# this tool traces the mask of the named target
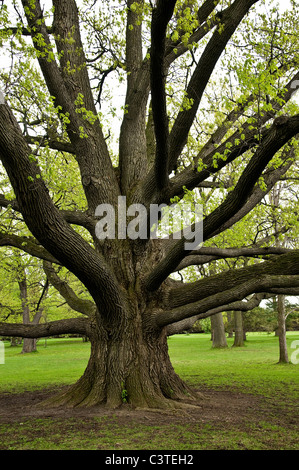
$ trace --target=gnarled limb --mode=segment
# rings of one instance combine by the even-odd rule
[[[261,248],[252,246],[253,247],[233,248],[234,247],[229,248],[203,247],[198,250],[188,253],[184,260],[180,263],[176,270],[177,271],[184,269],[189,266],[196,265],[202,265],[218,259],[222,259],[244,257],[267,257],[272,254],[272,255],[276,255],[288,253],[293,250],[281,247],[265,247]]]
[[[257,130],[249,120],[242,124],[242,130],[237,130],[222,143],[221,141],[230,129],[235,121],[240,115],[243,109],[254,97],[250,96],[244,103],[232,111],[218,128],[199,152],[194,159],[194,163],[173,178],[172,178],[168,196],[170,198],[177,196],[182,196],[182,187],[192,190],[206,180],[210,175],[217,173],[229,163],[233,161],[238,157],[259,144],[256,134]],[[266,112],[260,118],[257,114],[252,118],[259,121],[259,126],[262,126],[275,117],[275,112],[279,111],[291,98],[294,92],[293,85],[299,78],[299,72],[297,72],[287,84],[284,92],[279,95],[279,100],[270,100],[273,110]],[[228,146],[230,146],[230,151],[225,159],[218,159],[216,167],[214,164],[214,156],[217,152],[223,156]],[[260,134],[260,139],[266,138],[270,131],[261,127]],[[196,170],[199,159],[201,159],[204,169],[200,171]]]
[[[265,275],[276,276],[278,281],[281,274],[282,283],[284,284],[280,287],[286,287],[287,282],[291,282],[288,287],[297,287],[291,284],[299,273],[299,250],[293,250],[292,252],[273,257],[273,259],[261,262],[252,266],[248,266],[243,268],[228,270],[216,275],[199,280],[195,282],[172,288],[168,294],[166,304],[173,308],[196,302],[198,300],[203,300],[207,297],[212,296],[213,292],[225,291],[227,287],[234,288],[239,285],[246,284],[246,282]],[[265,290],[253,291],[243,297],[245,297],[253,292],[268,292]],[[274,286],[268,285],[269,289],[275,287],[279,287],[279,285]]]
[[[113,169],[107,147],[96,112],[91,91],[80,34],[77,6],[74,0],[53,2],[55,8],[54,19],[56,43],[59,52],[61,71],[53,55],[53,47],[43,20],[43,15],[39,0],[33,3],[28,0],[22,0],[28,24],[31,29],[33,42],[37,51],[39,64],[51,96],[55,97],[55,106],[61,108],[60,119],[68,117],[65,125],[71,143],[76,150],[76,155],[81,174],[83,186],[90,210],[94,212],[98,204],[102,202],[115,203],[119,191],[117,179]],[[82,138],[82,133],[89,138]],[[86,117],[92,115],[92,119]],[[52,52],[51,59],[48,58]],[[77,112],[78,107],[81,111]]]
[[[63,334],[77,334],[89,336],[88,320],[81,318],[73,318],[75,319],[60,320],[37,325],[31,324],[28,325],[20,324],[0,323],[0,334],[3,336],[14,336],[26,338],[40,338],[53,336],[57,336]]]
[[[169,171],[173,169],[179,156],[187,141],[188,134],[193,123],[204,91],[217,62],[231,37],[234,33],[242,20],[249,10],[258,0],[236,0],[231,6],[224,11],[221,20],[222,27],[221,34],[217,28],[205,49],[189,82],[186,92],[188,98],[192,104],[190,109],[180,111],[175,121],[170,134],[170,164]]]
[[[90,300],[86,299],[82,299],[76,295],[76,294],[66,281],[63,281],[56,272],[51,262],[45,261],[43,263],[43,268],[46,274],[49,281],[55,288],[63,297],[66,301],[69,306],[74,310],[90,317],[94,317],[96,312],[96,305]]]
[[[40,170],[35,160],[30,159],[31,152],[13,115],[7,104],[1,104],[0,109],[0,157],[5,167],[14,190],[19,208],[28,227],[39,242],[56,258],[78,277],[89,290],[100,308],[104,308],[105,314],[111,313],[111,296],[115,297],[118,307],[112,306],[113,316],[117,315],[116,310],[121,317],[123,300],[114,274],[103,257],[99,254],[77,233],[73,230],[53,203],[41,176]]]
[[[210,316],[218,313],[232,311],[238,311],[247,312],[258,306],[262,300],[271,298],[274,294],[260,293],[252,295],[250,299],[237,301],[224,305],[217,307],[204,313]],[[185,330],[191,329],[196,321],[200,320],[201,315],[196,315],[198,316],[191,317],[169,325],[167,327],[167,332],[168,336],[180,333]]]
[[[169,150],[169,125],[167,112],[165,86],[166,80],[165,67],[164,62],[165,54],[166,34],[167,26],[172,16],[176,4],[176,0],[158,0],[157,5],[153,10],[151,28],[151,87],[152,109],[156,143],[155,172],[156,183],[158,190],[162,190],[168,186]]]
[[[222,204],[218,206],[215,210],[204,219],[203,224],[203,241],[209,239],[217,229],[234,216],[245,204],[261,174],[271,159],[279,149],[285,145],[288,141],[298,133],[299,129],[299,115],[290,118],[286,118],[282,125],[274,123],[267,135],[256,151],[243,172],[234,190],[230,192]],[[157,289],[162,283],[176,268],[186,255],[184,247],[186,240],[183,236],[169,251],[162,261],[152,270],[146,281],[147,287],[150,291]]]
[[[131,7],[135,2],[141,9],[145,0],[130,0],[126,3],[128,4],[126,31],[126,57],[127,85],[125,107],[125,112],[120,130],[119,151],[120,185],[123,194],[128,194],[129,190],[147,171],[146,136],[145,132],[147,103],[150,89],[150,64],[148,59],[143,60],[142,41],[142,22],[138,12],[136,13]]]
[[[242,299],[255,292],[267,292],[268,289],[279,287],[282,291],[284,288],[289,289],[291,285],[292,287],[299,288],[299,275],[288,276],[263,274],[229,289],[219,292],[219,288],[216,294],[206,297],[202,300],[182,305],[181,307],[170,310],[160,311],[155,314],[155,322],[161,327],[177,322],[196,315],[199,319],[211,316],[211,312],[218,307],[234,302],[239,299]]]
[[[58,260],[45,250],[43,246],[39,245],[32,237],[24,237],[13,234],[9,234],[0,232],[0,246],[9,246],[17,248],[35,257],[49,261],[58,264],[60,264]]]

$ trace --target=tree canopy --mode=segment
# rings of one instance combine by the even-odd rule
[[[37,325],[0,324],[0,333],[33,338],[70,332],[88,335],[92,344],[91,357],[84,375],[72,389],[58,399],[58,403],[120,405],[124,386],[130,403],[145,406],[176,406],[174,399],[195,394],[173,371],[167,352],[167,330],[225,310],[248,310],[267,294],[299,295],[298,198],[298,151],[299,117],[296,91],[299,87],[298,54],[298,3],[292,0],[285,9],[270,0],[186,0],[128,1],[53,0],[42,6],[39,0],[3,1],[0,10],[2,48],[5,65],[1,72],[2,91],[0,108],[1,216],[0,245],[18,249],[42,260],[48,280],[80,316]],[[189,230],[195,236],[200,229],[203,245],[187,251],[185,226],[164,239],[151,236],[150,209],[181,203],[202,206],[203,220],[198,226],[191,218]],[[115,212],[116,237],[99,237],[97,229],[109,207]],[[138,236],[142,219],[135,216],[138,211],[145,213],[147,237]],[[68,272],[82,286],[76,290],[58,272]],[[279,205],[273,202],[273,189],[282,184]],[[122,214],[123,205],[133,211]],[[276,243],[277,237],[283,238],[284,244]]]

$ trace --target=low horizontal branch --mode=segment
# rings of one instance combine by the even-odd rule
[[[258,247],[230,248],[225,249],[214,247],[202,247],[201,249],[197,250],[191,252],[186,254],[186,258],[180,263],[176,269],[178,271],[183,269],[189,266],[196,265],[203,265],[215,260],[222,259],[230,258],[247,257],[258,257],[256,256],[266,257],[270,255],[279,255],[288,253],[293,250],[281,247],[266,247],[262,248]]]
[[[286,276],[291,277],[299,274],[299,250],[293,250],[290,253],[274,256],[269,260],[257,263],[253,265],[237,269],[231,269],[215,275],[203,278],[191,283],[183,284],[170,290],[168,297],[168,304],[170,308],[177,308],[186,304],[202,300],[216,293],[220,293],[226,290],[228,285],[232,288],[264,275],[281,275],[282,279]],[[292,287],[291,284],[287,287]]]
[[[214,314],[230,311],[238,311],[247,312],[253,309],[258,306],[262,300],[267,299],[273,297],[273,294],[264,293],[260,293],[252,296],[249,300],[245,301],[244,300],[233,302],[229,304],[223,305],[216,308],[212,309],[205,313],[209,316],[216,315]],[[169,325],[168,324],[167,331],[168,336],[190,329],[196,321],[200,320],[201,315],[197,315],[191,317]]]
[[[40,338],[53,336],[57,336],[63,334],[77,334],[85,336],[89,336],[88,331],[89,330],[88,325],[89,325],[87,320],[82,318],[73,318],[75,319],[60,320],[47,323],[43,324],[35,325],[31,324],[29,325],[5,323],[0,323],[0,336],[12,336],[26,338]]]
[[[157,326],[163,327],[178,321],[198,315],[198,319],[206,318],[212,315],[211,311],[216,308],[237,301],[241,300],[254,293],[268,292],[268,289],[280,288],[282,292],[286,287],[286,290],[290,288],[299,288],[299,275],[295,276],[289,276],[269,275],[265,275],[259,276],[230,289],[216,293],[197,302],[192,303],[170,310],[157,312],[155,319]]]

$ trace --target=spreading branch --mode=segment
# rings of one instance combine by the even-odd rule
[[[292,252],[275,256],[269,260],[258,263],[247,267],[225,271],[219,274],[201,279],[192,283],[186,284],[172,288],[169,292],[167,303],[170,307],[175,308],[201,300],[213,295],[217,290],[221,295],[221,291],[225,291],[227,287],[234,288],[244,284],[249,281],[268,275],[273,276],[280,276],[284,284],[280,286],[273,286],[269,285],[268,288],[280,287],[298,287],[291,284],[299,273],[299,251],[293,250]],[[253,292],[253,291],[248,294],[235,300],[242,299]],[[267,292],[267,290],[258,290],[254,292]],[[288,286],[286,281],[290,281]],[[222,305],[228,302],[222,302]]]
[[[81,39],[77,6],[74,0],[66,1],[53,1],[54,11],[54,21],[53,26],[55,30],[56,46],[59,54],[60,64],[56,62],[53,52],[54,46],[51,42],[45,25],[42,11],[39,0],[32,2],[28,0],[22,0],[28,24],[32,33],[32,40],[37,53],[38,61],[50,95],[55,98],[55,106],[61,109],[59,116],[66,128],[70,142],[76,150],[76,157],[80,169],[84,190],[90,209],[94,212],[100,201],[113,203],[119,193],[118,184],[107,147],[97,115],[89,81]],[[82,98],[85,112],[77,112],[77,107],[82,108]],[[93,119],[86,119],[86,112],[93,116]],[[82,138],[82,134],[88,135],[88,139]],[[106,182],[108,177],[110,184]]]
[[[272,294],[261,293],[252,295],[250,299],[246,300],[237,301],[211,309],[204,313],[208,316],[211,316],[219,313],[231,311],[238,311],[247,312],[253,309],[258,306],[262,300],[270,298],[274,295]],[[193,327],[194,323],[202,318],[202,314],[193,317],[187,318],[178,322],[171,324],[167,326],[167,334],[170,336],[182,332],[183,330],[187,330]]]
[[[30,324],[28,325],[20,324],[0,323],[0,334],[3,336],[13,336],[27,338],[44,338],[52,336],[58,336],[62,334],[78,334],[84,336],[89,336],[90,332],[89,324],[87,320],[83,318],[73,318],[75,319],[60,320],[36,325]]]
[[[96,312],[96,307],[94,303],[90,300],[86,299],[82,299],[76,295],[76,294],[66,281],[63,281],[56,272],[51,262],[44,261],[43,268],[46,274],[49,281],[55,288],[63,297],[66,301],[69,306],[74,310],[90,317],[94,316]]]
[[[262,127],[270,120],[274,118],[276,114],[291,98],[294,92],[293,83],[299,80],[299,72],[296,72],[286,86],[283,92],[278,95],[278,99],[274,99],[270,102],[272,109],[263,113],[263,117],[256,114],[242,124],[241,130],[237,130],[223,142],[222,141],[226,134],[231,130],[234,123],[240,116],[248,104],[256,100],[256,96],[250,95],[242,104],[237,106],[225,119],[198,153],[191,165],[171,180],[171,186],[168,197],[172,198],[177,195],[182,196],[182,187],[192,190],[206,180],[211,175],[219,172],[219,171],[244,153],[258,145],[268,134],[269,130]],[[214,157],[216,153],[223,155],[229,146],[230,151],[225,159],[218,159],[216,166],[215,164]],[[260,140],[257,139],[257,130],[255,126],[252,126],[252,121],[258,121],[261,128],[259,131],[260,135]],[[198,164],[199,160],[202,160],[203,170],[199,171],[194,171]],[[237,145],[236,146],[236,142],[241,142]]]
[[[289,118],[285,117],[283,124],[274,123],[250,160],[233,191],[229,193],[223,203],[218,206],[215,210],[204,219],[203,226],[203,241],[209,239],[217,229],[234,216],[243,207],[260,176],[267,165],[277,151],[299,132],[299,115]],[[147,279],[147,288],[150,290],[156,290],[161,284],[176,268],[186,255],[185,248],[186,239],[183,236],[169,251],[167,255],[153,270]]]
[[[221,20],[222,29],[217,28],[205,49],[197,65],[189,82],[186,92],[188,98],[192,106],[188,109],[180,111],[175,121],[170,134],[170,171],[175,167],[177,160],[186,144],[189,132],[193,123],[206,86],[217,63],[229,40],[232,36],[240,23],[249,10],[258,0],[236,0],[232,5],[223,12]]]
[[[13,234],[7,234],[0,231],[0,246],[8,246],[17,248],[37,258],[49,261],[58,264],[60,264],[57,259],[50,254],[45,248],[37,243],[36,240],[31,237],[20,236]]]
[[[128,194],[130,189],[147,171],[147,163],[146,140],[145,130],[148,99],[150,88],[150,62],[147,58],[143,60],[142,39],[142,25],[141,16],[138,10],[144,5],[144,0],[128,0],[127,20],[126,29],[126,57],[127,85],[125,105],[125,112],[120,130],[119,147],[119,163],[121,190],[123,194]],[[133,7],[134,3],[138,5],[137,13]]]
[[[176,0],[158,0],[157,7],[153,9],[151,28],[151,86],[152,108],[154,126],[156,142],[155,173],[157,187],[160,191],[168,185],[169,149],[169,126],[167,113],[166,96],[165,90],[166,76],[164,62],[165,54],[166,36],[167,26],[172,16],[176,4]]]
[[[80,279],[90,292],[98,306],[109,316],[112,310],[115,314],[115,308],[110,304],[111,297],[117,299],[116,304],[120,306],[122,302],[115,275],[103,257],[94,250],[65,220],[62,215],[52,202],[48,190],[45,185],[39,168],[35,160],[31,158],[31,151],[24,139],[20,127],[7,104],[1,104],[0,109],[0,157],[6,170],[15,193],[18,205],[27,226],[33,235],[46,250],[62,264],[64,265]],[[121,317],[121,306],[119,314]]]
[[[210,317],[212,309],[232,303],[239,299],[242,299],[257,291],[257,293],[267,291],[268,289],[278,287],[282,290],[285,288],[289,289],[291,285],[292,287],[299,288],[299,275],[295,276],[283,276],[265,274],[259,277],[248,281],[233,288],[214,294],[199,301],[166,311],[158,312],[156,313],[155,318],[156,324],[161,327],[197,315],[198,319]]]
[[[258,247],[228,248],[223,249],[214,247],[202,247],[201,249],[188,253],[186,257],[179,265],[175,270],[178,271],[183,269],[189,266],[196,265],[203,265],[215,260],[232,258],[245,257],[269,257],[269,255],[279,255],[287,253],[292,252],[292,250],[287,248],[279,247],[264,247],[262,248]]]

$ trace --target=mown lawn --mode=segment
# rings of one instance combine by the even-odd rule
[[[299,332],[287,332],[287,341],[290,364],[279,364],[278,338],[274,334],[258,333],[249,333],[244,347],[236,348],[232,346],[233,340],[228,338],[228,349],[211,349],[210,335],[178,335],[169,338],[169,344],[172,361],[178,374],[192,385],[204,384],[212,388],[232,387],[245,392],[259,394],[266,396],[275,396],[278,392],[287,396],[290,392],[292,397],[298,396],[299,372],[299,364],[292,364],[291,359],[295,362],[299,362],[299,353],[296,357],[294,346],[294,342],[299,339]]]
[[[248,334],[248,339],[244,348],[231,348],[232,340],[228,340],[229,348],[222,350],[211,349],[210,335],[179,335],[169,338],[170,353],[176,372],[190,384],[212,396],[212,400],[201,411],[173,416],[152,413],[134,414],[130,410],[93,416],[92,414],[72,416],[50,415],[30,418],[7,419],[0,414],[0,450],[7,450],[145,450],[240,450],[298,449],[298,429],[295,422],[298,414],[299,365],[291,363],[286,365],[278,364],[278,340],[272,334]],[[5,364],[0,364],[0,397],[41,390],[73,383],[82,375],[89,357],[90,344],[78,339],[50,339],[38,341],[38,352],[21,356],[21,347],[12,348],[6,343]],[[287,337],[290,358],[298,362],[299,357],[291,347],[293,342],[299,339],[299,334],[288,332]],[[226,398],[236,400],[238,407],[232,407],[226,412],[220,412],[225,405]]]

